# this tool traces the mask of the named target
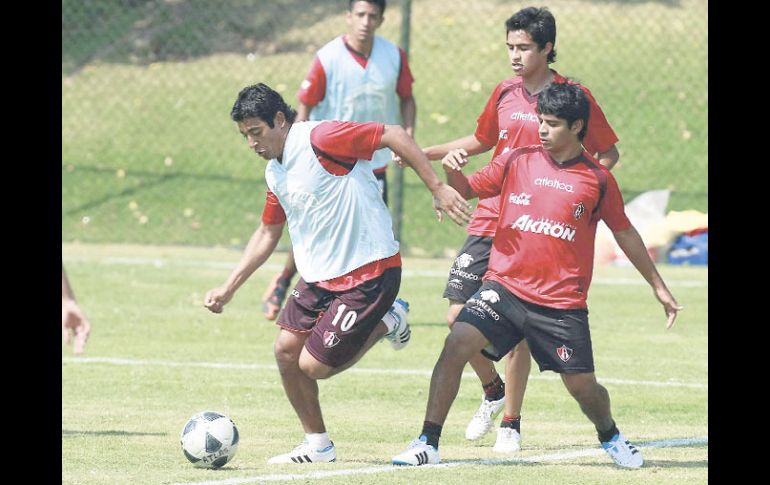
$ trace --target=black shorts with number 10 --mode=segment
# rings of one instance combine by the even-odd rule
[[[443,296],[447,299],[464,303],[481,287],[483,275],[487,272],[493,237],[469,235],[450,269],[447,284]]]

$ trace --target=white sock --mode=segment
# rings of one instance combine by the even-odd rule
[[[319,450],[327,447],[331,445],[331,441],[330,440],[327,432],[322,433],[306,433],[305,438],[312,448]]]
[[[397,324],[397,322],[394,316],[389,311],[383,316],[381,321],[386,325],[387,329],[387,333],[389,333],[393,331]]]

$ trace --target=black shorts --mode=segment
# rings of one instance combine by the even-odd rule
[[[498,361],[519,343],[523,339],[527,340],[532,356],[538,364],[540,371],[549,370],[559,373],[589,373],[594,371],[594,365],[587,309],[574,309],[564,310],[545,307],[527,302],[519,298],[499,283],[487,280],[483,282],[480,289],[467,301],[456,320],[468,323],[479,329],[490,343],[481,352],[492,360]]]
[[[464,303],[481,287],[483,275],[487,272],[493,237],[469,235],[450,269],[447,284],[443,294],[444,298]]]
[[[391,307],[399,291],[401,275],[401,267],[387,269],[379,277],[365,282],[351,289],[340,292],[332,292],[321,288],[301,278],[290,294],[277,322],[280,327],[297,333],[310,333],[305,343],[305,348],[319,361],[332,367],[342,366],[355,356],[362,348],[374,329]]]

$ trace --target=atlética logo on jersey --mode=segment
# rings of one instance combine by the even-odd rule
[[[566,363],[570,359],[573,354],[573,349],[566,347],[566,345],[562,345],[562,346],[557,348],[556,351],[557,354],[562,361]]]
[[[324,346],[327,348],[331,348],[337,345],[340,341],[339,337],[336,334],[336,332],[324,331],[323,340]]]
[[[503,129],[499,131],[499,139],[502,140],[507,139],[508,137],[508,131],[507,129]]]
[[[483,301],[488,301],[493,304],[498,302],[500,301],[500,297],[498,293],[496,291],[492,290],[485,290],[480,293],[480,295]]]
[[[582,201],[572,205],[574,208],[573,215],[576,220],[579,220],[585,212],[585,207]]]
[[[462,254],[456,258],[455,265],[458,268],[466,268],[472,263],[474,259],[471,255],[467,253]]]

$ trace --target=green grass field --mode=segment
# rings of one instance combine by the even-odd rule
[[[412,343],[397,354],[386,344],[377,345],[351,370],[319,384],[325,420],[338,451],[337,463],[306,466],[267,466],[266,461],[271,455],[289,450],[302,439],[302,431],[282,389],[271,350],[277,327],[262,318],[259,300],[267,280],[284,260],[278,253],[246,283],[221,315],[214,315],[201,306],[204,293],[225,279],[241,252],[222,248],[121,245],[63,244],[62,256],[77,297],[92,321],[93,332],[83,357],[73,357],[70,349],[62,344],[62,484],[204,484],[217,485],[291,481],[337,484],[411,483],[663,484],[708,483],[708,268],[661,266],[661,272],[684,309],[672,330],[665,330],[664,313],[643,280],[631,267],[597,267],[589,300],[597,377],[610,391],[614,416],[622,432],[641,447],[647,463],[639,470],[619,470],[599,448],[593,428],[553,373],[533,370],[524,404],[522,452],[506,458],[493,453],[494,433],[477,442],[467,442],[462,435],[482,393],[468,366],[458,396],[450,412],[441,441],[442,466],[407,469],[388,466],[391,458],[420,432],[431,371],[446,336],[446,302],[440,297],[451,260],[405,258],[401,295],[411,302]],[[233,419],[242,434],[235,460],[218,471],[195,469],[181,454],[178,435],[188,416],[205,409],[221,411]]]
[[[228,115],[238,90],[261,80],[279,90],[291,104],[316,48],[346,29],[340,2],[314,1],[312,8],[297,0],[220,2],[193,0],[186,2],[81,2],[63,1],[62,62],[62,240],[72,242],[217,245],[242,245],[251,234],[264,204],[264,163],[248,150]],[[669,209],[708,212],[707,188],[708,148],[708,13],[706,0],[656,1],[553,0],[547,4],[558,20],[557,62],[552,66],[563,74],[577,78],[591,89],[618,135],[621,160],[614,173],[627,200],[646,190],[672,188]],[[423,147],[472,133],[481,109],[497,83],[512,76],[505,49],[503,22],[521,6],[495,0],[476,1],[470,9],[464,1],[423,0],[412,2],[410,60],[415,79],[414,90],[418,106],[416,140]],[[434,225],[429,195],[412,171],[405,172],[403,237],[406,253],[415,256],[446,256],[460,247],[465,235],[448,225]],[[401,19],[398,1],[390,2],[380,34],[397,42]],[[473,158],[470,171],[489,161],[489,153]],[[131,3],[142,6],[131,9],[117,7]]]

